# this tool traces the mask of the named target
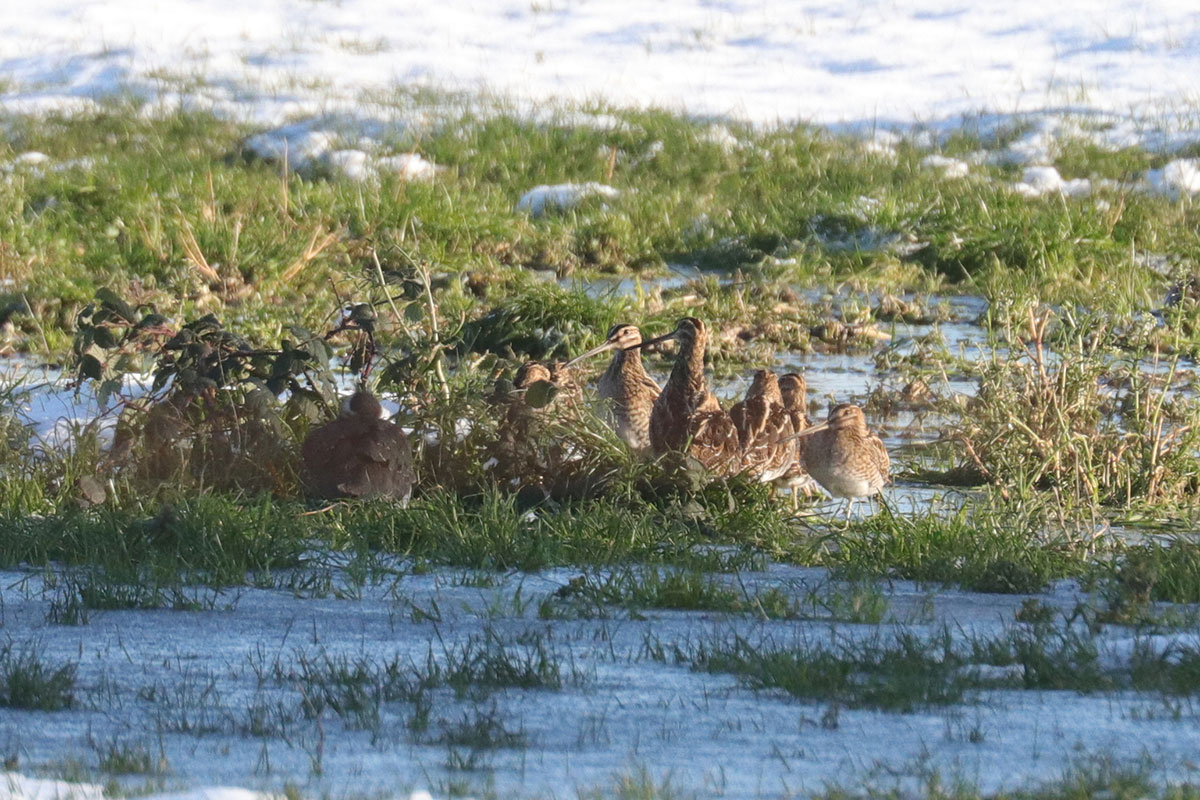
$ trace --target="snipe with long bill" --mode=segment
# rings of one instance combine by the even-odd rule
[[[597,382],[598,395],[611,404],[613,426],[619,436],[637,455],[647,455],[652,451],[649,430],[651,413],[655,401],[661,392],[659,385],[645,372],[640,349],[642,338],[640,330],[632,324],[617,324],[610,329],[604,343],[567,362],[567,367],[612,350],[613,355],[609,365]]]

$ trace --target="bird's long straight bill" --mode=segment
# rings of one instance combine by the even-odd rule
[[[566,362],[565,366],[569,368],[577,363],[585,360],[617,347],[616,343],[612,341],[607,341],[594,348]]]
[[[644,340],[638,344],[625,348],[626,352],[636,349],[643,348],[649,345],[654,345],[672,338],[676,336],[676,331],[673,330],[667,333],[651,339]]]
[[[827,421],[809,427],[802,431],[778,441],[785,442],[790,441],[804,437],[829,428],[829,422]]]

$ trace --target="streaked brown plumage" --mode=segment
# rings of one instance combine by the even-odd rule
[[[811,425],[807,412],[807,386],[803,376],[796,373],[788,373],[778,379],[784,409],[789,415],[793,429],[797,433],[804,431]],[[815,483],[803,465],[803,454],[808,437],[801,437],[794,440],[795,448],[794,459],[787,469],[775,481],[775,487],[790,489],[794,508],[798,506],[798,495],[801,491],[807,495],[816,488]]]
[[[848,499],[847,517],[856,498],[876,495],[889,480],[890,459],[882,440],[867,428],[863,412],[858,406],[841,404],[834,407],[824,423],[810,427],[798,435],[807,438],[804,447],[804,466],[812,477],[833,496]]]
[[[760,369],[756,371],[744,400],[731,407],[730,416],[738,433],[743,461],[742,469],[764,482],[771,482],[783,475],[795,460],[796,445],[791,417],[784,407],[778,379],[773,371]]]
[[[643,343],[648,345],[672,338],[678,342],[678,351],[670,377],[652,408],[649,426],[651,448],[655,455],[670,453],[684,453],[713,473],[727,475],[739,472],[742,464],[740,444],[733,422],[707,387],[704,371],[704,357],[707,340],[707,329],[699,319],[687,317],[680,320],[672,332]]]
[[[651,451],[649,428],[653,404],[662,391],[658,385],[644,370],[641,352],[642,334],[636,326],[628,324],[617,324],[610,329],[604,343],[567,362],[568,366],[610,350],[614,351],[612,359],[597,383],[598,395],[611,404],[613,425],[618,435],[639,456],[648,455]]]
[[[577,405],[582,399],[582,388],[575,382],[570,370],[569,362],[557,361],[548,365],[538,361],[526,361],[518,369],[513,380],[513,387],[520,392],[527,392],[534,384],[545,381],[552,385],[555,391],[553,401],[566,405]]]
[[[503,410],[497,438],[490,448],[488,461],[495,476],[505,483],[526,485],[543,485],[561,469],[566,453],[561,443],[554,437],[546,435],[545,428],[551,421],[577,413],[582,399],[582,390],[572,377],[565,361],[548,364],[537,361],[527,361],[518,368],[511,383],[499,380],[492,400]]]
[[[377,398],[361,387],[350,399],[343,413],[336,419],[311,431],[305,440],[302,449],[304,482],[311,493],[324,498],[350,497],[386,497],[407,503],[416,480],[407,438],[399,426],[381,419],[382,408]]]

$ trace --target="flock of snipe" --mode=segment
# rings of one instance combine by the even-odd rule
[[[825,422],[811,425],[807,415],[806,385],[803,376],[792,373],[779,377],[770,370],[757,370],[743,399],[726,411],[708,387],[704,369],[707,329],[699,318],[682,318],[671,332],[645,341],[636,325],[614,325],[603,344],[571,360],[548,365],[531,361],[520,368],[514,382],[518,394],[542,380],[571,395],[579,395],[569,369],[578,363],[611,350],[613,359],[598,380],[598,395],[611,406],[613,424],[618,435],[641,458],[682,454],[718,477],[745,474],[792,492],[793,499],[816,482],[833,496],[847,499],[847,515],[855,499],[877,494],[889,478],[889,457],[881,439],[867,429],[861,408],[846,404],[834,406]],[[400,428],[382,421],[379,402],[364,390],[357,392],[340,418],[311,432],[303,447],[306,482],[314,493],[324,496],[386,496],[407,499],[414,479],[411,459]],[[641,348],[671,339],[678,343],[674,364],[666,384],[661,387],[643,369]],[[505,435],[520,438],[527,427],[513,423]],[[509,420],[521,421],[529,410],[516,407]]]
[[[616,433],[638,454],[657,457],[670,453],[683,453],[716,475],[746,474],[791,491],[794,499],[814,481],[834,496],[848,499],[847,512],[854,499],[877,494],[889,479],[889,456],[880,438],[867,429],[861,408],[846,404],[835,406],[824,423],[811,424],[807,415],[806,383],[802,375],[790,373],[780,377],[770,370],[757,370],[743,399],[726,411],[708,387],[703,367],[708,333],[701,319],[681,318],[672,332],[644,341],[638,328],[627,324],[614,325],[603,344],[568,362],[567,366],[608,351],[615,351],[612,360],[598,382],[599,395],[611,402]],[[644,370],[639,349],[671,339],[677,342],[677,352],[670,376],[661,389]]]

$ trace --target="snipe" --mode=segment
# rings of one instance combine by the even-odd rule
[[[743,460],[742,469],[765,483],[774,481],[782,476],[795,461],[796,446],[791,416],[785,408],[778,378],[771,370],[760,369],[756,371],[744,399],[731,408],[730,415],[738,434]]]
[[[407,504],[416,478],[407,439],[399,426],[381,419],[382,408],[377,398],[364,388],[359,388],[347,403],[341,415],[332,421],[314,429],[307,435],[302,448],[303,478],[309,492],[324,498],[354,497],[359,498],[381,497],[395,499]]]
[[[491,399],[501,415],[496,439],[489,449],[488,467],[500,481],[523,485],[541,485],[556,476],[566,454],[561,442],[546,432],[547,425],[577,413],[582,397],[582,390],[573,379],[565,362],[546,363],[528,360],[518,368],[511,383],[499,379]]]
[[[876,495],[889,480],[890,459],[882,440],[868,429],[862,409],[850,404],[840,404],[831,409],[826,421],[808,428],[795,436],[805,438],[803,462],[810,475],[833,496],[848,499],[846,511],[848,519],[853,504],[857,498]]]
[[[628,324],[617,324],[610,329],[604,343],[567,362],[567,367],[610,350],[614,351],[609,365],[597,382],[598,395],[611,404],[613,425],[619,437],[640,457],[651,453],[650,418],[654,403],[661,393],[659,385],[645,372],[640,349],[642,334],[636,326]]]
[[[779,385],[783,406],[789,417],[794,431],[800,434],[812,425],[807,413],[807,386],[803,376],[796,373],[788,373],[779,378]],[[803,465],[803,456],[808,437],[794,438],[795,451],[792,463],[775,481],[776,488],[786,488],[790,490],[794,509],[798,507],[799,493],[811,494],[817,486]]]
[[[699,319],[689,317],[679,320],[674,330],[667,334],[644,342],[639,347],[673,339],[678,343],[678,351],[669,379],[652,407],[649,424],[651,448],[654,454],[684,453],[715,474],[726,475],[737,473],[742,467],[742,456],[737,431],[728,413],[723,410],[718,400],[708,389],[704,371],[704,358],[707,341],[707,329]]]

